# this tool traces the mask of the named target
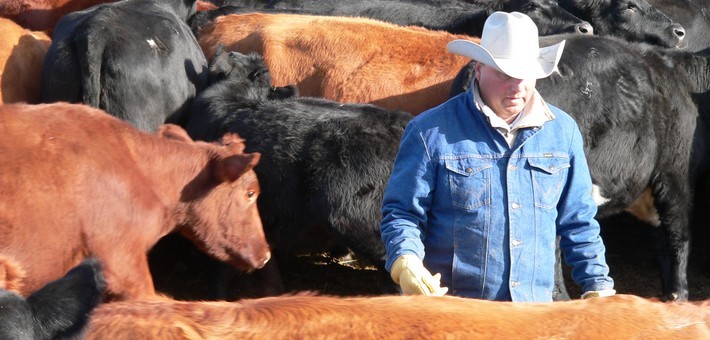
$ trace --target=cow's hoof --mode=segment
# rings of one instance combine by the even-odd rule
[[[663,300],[667,302],[684,302],[688,300],[687,294],[682,294],[678,292],[674,292],[666,295],[665,296]]]

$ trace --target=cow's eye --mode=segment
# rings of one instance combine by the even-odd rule
[[[247,194],[247,196],[250,198],[252,198],[257,194],[253,191],[249,191]]]
[[[627,3],[627,10],[629,10],[634,11],[638,9],[638,8],[637,4],[633,3],[634,2],[631,2]]]

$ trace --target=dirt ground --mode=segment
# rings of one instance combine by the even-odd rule
[[[651,227],[626,214],[622,214],[601,221],[603,238],[607,247],[607,260],[610,266],[611,275],[615,280],[617,293],[633,294],[645,297],[659,297],[661,291],[660,274],[655,261],[651,243]],[[373,267],[361,267],[356,263],[330,257],[326,254],[303,255],[281,269],[286,292],[294,292],[308,290],[330,295],[350,296],[363,295],[378,295],[383,278]],[[181,263],[184,259],[172,258],[152,259],[151,262],[156,288],[161,292],[178,299],[191,300],[212,299],[208,292],[213,288],[207,282],[210,269],[205,267],[203,272],[198,274]],[[688,272],[689,282],[689,300],[702,300],[710,298],[710,264],[708,251],[708,232],[695,227]],[[253,285],[242,286],[243,282],[250,282],[247,274],[231,279],[229,300],[254,297]],[[567,288],[572,298],[577,298],[580,294],[579,288],[567,279]]]

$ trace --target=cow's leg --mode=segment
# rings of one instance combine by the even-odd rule
[[[652,187],[656,208],[659,214],[662,228],[654,234],[656,248],[661,251],[658,255],[661,272],[662,282],[663,298],[672,301],[686,301],[688,297],[687,270],[690,247],[690,219],[691,195],[687,176],[682,176],[678,174],[660,174]]]
[[[107,286],[107,297],[111,300],[133,300],[155,298],[155,292],[153,283],[148,264],[147,257],[145,254],[128,254],[115,252],[106,256],[97,255],[105,264],[104,269]]]

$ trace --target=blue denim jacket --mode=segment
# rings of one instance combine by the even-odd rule
[[[576,122],[568,115],[552,105],[547,105],[556,117],[539,127],[521,129],[511,150],[501,134],[492,128],[484,116],[474,105],[473,90],[468,91],[415,117],[406,128],[383,201],[381,233],[387,252],[386,270],[390,270],[394,261],[403,254],[416,254],[431,272],[442,274],[442,284],[454,295],[492,300],[533,301],[542,302],[551,301],[554,282],[556,235],[560,235],[565,261],[572,266],[572,277],[585,291],[612,289],[614,284],[609,276],[598,222],[594,218],[597,208],[591,196],[592,184],[583,149],[582,137]]]

